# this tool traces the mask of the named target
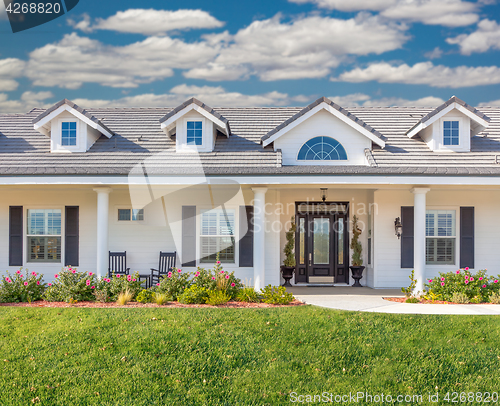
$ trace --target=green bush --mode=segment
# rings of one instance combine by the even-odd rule
[[[461,293],[467,297],[472,302],[478,303],[483,302],[487,302],[492,293],[498,293],[500,289],[499,277],[487,276],[485,270],[480,270],[474,274],[469,271],[469,267],[452,272],[440,273],[439,277],[431,279],[425,285],[426,288],[442,298],[442,300],[451,301],[454,293]]]
[[[137,302],[142,303],[151,303],[153,300],[153,291],[149,289],[143,289],[142,291],[138,293],[135,299]]]
[[[208,292],[208,298],[206,301],[207,304],[214,306],[221,305],[227,303],[231,298],[227,292],[222,290],[211,290],[209,291]]]
[[[177,300],[180,295],[191,285],[190,276],[191,274],[187,272],[183,273],[181,269],[173,268],[166,276],[161,279],[159,283],[158,282],[154,288],[154,291],[166,295],[167,299],[173,301]]]
[[[46,284],[42,282],[43,276],[42,274],[38,275],[35,271],[30,273],[27,269],[23,270],[22,268],[15,272],[14,276],[11,276],[9,272],[6,272],[7,276],[1,279],[0,290],[0,302],[29,302],[39,300],[41,299],[46,287]]]
[[[414,297],[408,297],[405,301],[405,303],[418,303],[421,301],[418,298]]]
[[[261,298],[258,292],[252,287],[243,287],[238,293],[236,297],[237,300],[241,302],[246,302],[255,303],[260,302]]]
[[[500,292],[493,292],[490,294],[489,301],[491,303],[496,304],[500,304]]]
[[[235,299],[243,285],[240,279],[234,276],[234,272],[228,272],[224,271],[220,261],[217,260],[213,268],[208,270],[199,267],[193,276],[192,283],[197,286],[202,287],[208,290],[217,290],[224,291],[229,295],[231,299]]]
[[[263,302],[270,304],[283,304],[285,305],[289,303],[294,300],[294,296],[291,293],[287,292],[285,287],[281,286],[274,286],[268,285],[262,290],[263,296]]]
[[[457,292],[453,293],[451,298],[451,302],[461,304],[465,304],[470,303],[470,300],[468,296],[462,292]]]
[[[67,302],[74,301],[90,301],[94,300],[94,292],[99,283],[95,275],[91,272],[80,272],[75,268],[68,267],[63,269],[60,273],[55,275],[55,281],[48,287],[43,296],[46,301],[63,301]]]
[[[123,293],[128,290],[134,299],[143,288],[141,286],[142,281],[139,281],[139,276],[137,271],[132,275],[122,275],[118,274],[114,275],[110,278],[106,277],[102,278],[96,285],[96,291],[101,295],[106,297],[106,301],[116,301],[120,293]]]
[[[201,304],[205,303],[208,298],[208,291],[206,288],[197,286],[198,285],[192,285],[183,292],[178,298],[178,302],[185,304]]]

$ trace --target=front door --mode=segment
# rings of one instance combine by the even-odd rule
[[[347,268],[348,270],[347,249],[348,237],[346,232],[347,228],[347,206],[336,206],[326,204],[322,207],[318,205],[305,212],[297,211],[296,258],[296,265],[295,282],[316,283],[349,283]],[[344,207],[344,210],[338,210],[338,207]]]

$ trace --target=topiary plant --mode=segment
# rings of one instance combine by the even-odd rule
[[[295,267],[296,263],[294,250],[295,246],[295,237],[296,225],[292,216],[290,229],[286,233],[286,239],[287,241],[284,248],[285,259],[284,260],[284,266],[289,267]]]
[[[352,222],[352,230],[353,236],[351,242],[350,247],[353,251],[352,256],[352,266],[362,266],[363,262],[362,255],[362,245],[360,241],[359,242],[359,237],[362,232],[358,225],[358,219],[354,214]]]

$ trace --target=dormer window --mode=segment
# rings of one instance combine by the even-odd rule
[[[443,124],[443,144],[446,145],[459,145],[459,121],[444,121]]]
[[[75,121],[67,122],[69,121],[63,121],[61,124],[61,146],[77,146],[77,122]]]
[[[192,145],[201,146],[203,143],[203,122],[201,121],[187,121],[187,145]]]

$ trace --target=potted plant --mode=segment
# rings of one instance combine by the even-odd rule
[[[289,229],[286,233],[286,239],[287,241],[285,245],[284,250],[285,257],[283,265],[281,267],[281,272],[282,276],[285,281],[284,286],[291,286],[290,281],[292,279],[295,269],[295,265],[296,265],[294,249],[295,247],[295,237],[296,225],[293,216],[291,220],[291,225]]]
[[[352,256],[352,266],[350,266],[352,277],[355,281],[352,286],[356,287],[360,287],[362,286],[359,281],[362,277],[363,271],[365,267],[362,266],[363,262],[362,255],[362,245],[360,241],[359,242],[359,237],[362,232],[358,225],[358,218],[354,214],[352,222],[352,232],[353,236],[351,242],[350,247],[353,251]]]

